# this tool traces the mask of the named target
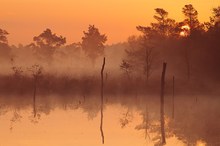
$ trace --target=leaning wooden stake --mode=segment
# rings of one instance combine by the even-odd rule
[[[101,118],[100,129],[102,140],[102,144],[104,144],[104,139],[103,124],[103,89],[104,85],[103,78],[103,73],[105,65],[105,56],[103,59],[103,63],[101,71]]]
[[[173,75],[173,90],[172,103],[172,117],[174,120],[175,108],[175,101],[174,97],[175,93],[175,77]]]
[[[161,143],[164,144],[166,144],[165,134],[165,130],[164,126],[165,128],[164,124],[165,126],[164,113],[164,93],[165,79],[166,67],[166,63],[163,63],[163,69],[161,79],[161,103],[160,107],[161,117],[161,141],[162,139]]]

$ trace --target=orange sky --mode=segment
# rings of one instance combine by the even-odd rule
[[[100,29],[101,33],[105,33],[108,37],[108,44],[125,41],[129,35],[138,34],[138,32],[135,27],[138,25],[146,25],[153,21],[154,8],[163,8],[169,12],[169,16],[177,20],[182,20],[183,16],[181,11],[183,6],[190,3],[198,10],[200,17],[199,16],[200,21],[207,21],[211,13],[211,9],[220,5],[220,0],[0,0],[0,28],[7,30],[10,34],[8,37],[9,43],[17,45],[18,43],[27,44],[32,41],[33,36],[38,35],[46,28],[51,28],[53,32],[66,37],[68,43],[81,41],[81,37],[83,36],[83,31],[86,30],[89,24],[93,24]]]

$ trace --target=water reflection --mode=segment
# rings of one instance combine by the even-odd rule
[[[28,97],[0,97],[0,126],[1,132],[0,134],[1,140],[0,144],[6,146],[20,145],[24,146],[53,145],[77,145],[81,146],[96,145],[102,145],[99,128],[100,124],[100,98],[96,96],[69,96],[61,97],[53,95],[49,96],[39,96],[36,100],[36,115],[34,117],[32,99]],[[145,145],[150,146],[160,145],[161,138],[160,129],[159,100],[158,96],[144,97],[107,96],[104,101],[104,113],[103,126],[105,137],[105,145],[110,146],[114,145],[139,146]],[[175,102],[176,106],[175,111],[175,119],[172,118],[171,98],[167,97],[165,104],[165,129],[167,142],[166,146],[204,146],[208,145],[215,146],[219,146],[220,130],[220,115],[218,103],[218,98],[196,97],[179,97]]]

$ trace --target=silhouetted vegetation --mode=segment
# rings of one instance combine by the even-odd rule
[[[46,29],[45,31],[38,36],[35,36],[33,39],[34,43],[30,44],[31,48],[32,46],[37,56],[41,58],[39,59],[44,59],[45,61],[49,60],[50,62],[52,58],[57,48],[58,48],[66,43],[66,38],[61,36],[57,36],[55,33],[54,35],[50,29]]]
[[[74,43],[65,46],[66,38],[55,34],[48,28],[38,36],[34,36],[34,43],[29,45],[9,46],[7,39],[8,32],[4,30],[0,31],[1,40],[0,44],[3,48],[2,55],[4,69],[1,78],[8,78],[6,74],[11,73],[11,69],[7,68],[13,61],[12,68],[14,76],[22,76],[28,80],[28,74],[25,68],[32,66],[32,64],[38,64],[44,67],[45,73],[43,76],[49,76],[56,81],[47,80],[41,91],[47,90],[52,92],[52,86],[44,87],[63,78],[66,83],[60,84],[60,92],[65,89],[67,93],[73,91],[68,91],[76,83],[70,83],[74,80],[78,80],[76,86],[85,93],[89,93],[90,88],[93,88],[90,82],[81,81],[79,76],[83,76],[90,80],[96,82],[88,77],[97,77],[95,74],[96,67],[87,64],[91,62],[95,63],[99,56],[104,55],[104,46],[105,48],[105,55],[109,62],[107,70],[110,75],[108,78],[108,87],[107,93],[114,93],[120,90],[121,93],[131,92],[142,93],[147,84],[147,89],[149,93],[157,90],[153,88],[159,83],[158,79],[160,70],[158,65],[165,60],[169,64],[168,81],[171,82],[171,74],[175,74],[176,79],[181,86],[176,87],[177,92],[185,90],[198,91],[200,90],[209,92],[215,86],[219,84],[220,79],[219,75],[220,71],[217,67],[220,63],[219,48],[220,45],[218,39],[220,35],[219,17],[219,7],[213,8],[213,16],[210,17],[210,22],[201,23],[198,19],[199,12],[190,4],[184,6],[182,11],[185,18],[182,22],[178,22],[168,17],[168,12],[161,8],[156,8],[154,17],[156,21],[147,26],[137,26],[137,30],[141,31],[143,35],[137,36],[132,36],[128,38],[127,42],[103,46],[107,39],[106,35],[102,35],[94,25],[89,25],[88,32],[84,32],[84,37],[82,37],[82,42]],[[7,88],[7,84],[13,87],[11,81],[2,87]],[[126,78],[121,78],[123,71],[126,75]],[[26,84],[24,79],[21,84]],[[127,82],[128,78],[130,82],[128,86]],[[77,85],[80,81],[82,86]],[[147,83],[142,83],[143,79]],[[117,83],[112,82],[117,80]],[[59,90],[53,90],[58,92]]]
[[[94,65],[96,59],[101,55],[104,55],[104,44],[107,40],[107,39],[106,35],[102,34],[100,34],[99,30],[94,25],[90,25],[88,29],[88,32],[83,32],[85,36],[83,37],[82,38],[82,48],[85,52],[85,53],[92,61]]]
[[[0,61],[4,61],[2,60],[9,58],[10,54],[10,49],[11,49],[9,45],[8,44],[7,34],[8,35],[10,34],[5,30],[0,29],[0,53],[1,51],[0,56]]]

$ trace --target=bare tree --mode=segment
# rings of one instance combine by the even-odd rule
[[[11,68],[13,72],[13,77],[15,77],[17,79],[21,78],[21,77],[23,73],[22,67],[21,66],[17,66],[15,63],[15,59],[12,57],[10,61],[11,61],[12,68],[11,66]]]
[[[129,47],[125,50],[127,55],[127,59],[126,63],[123,59],[121,66],[121,69],[125,70],[128,74],[130,70],[131,72],[131,66],[133,71],[134,69],[137,73],[139,71],[143,73],[146,78],[147,82],[148,82],[149,79],[152,72],[154,61],[155,54],[153,50],[153,46],[151,41],[150,40],[150,39],[145,36],[141,36],[139,37],[131,36],[133,37],[129,37],[128,42]]]
[[[36,107],[36,97],[37,89],[37,85],[39,78],[42,74],[42,69],[43,69],[40,65],[37,64],[33,65],[30,69],[29,67],[29,71],[31,71],[34,81],[34,87],[33,102],[33,112],[35,118],[36,116],[36,112],[37,114]]]
[[[132,70],[132,66],[127,62],[128,61],[122,60],[122,62],[120,66],[120,69],[124,71],[127,76],[129,80],[131,79],[130,76]]]
[[[124,115],[122,116],[124,117],[120,118],[120,122],[121,128],[123,128],[127,126],[131,121],[132,123],[133,117],[133,115],[129,108],[128,108],[126,112],[122,114]]]
[[[144,61],[145,59],[144,68],[144,74],[146,74],[146,75],[147,83],[152,72],[153,59],[154,57],[153,51],[153,47],[154,46],[150,45],[150,41],[146,38],[144,36],[142,46],[145,51],[145,54],[144,59],[145,57]]]

